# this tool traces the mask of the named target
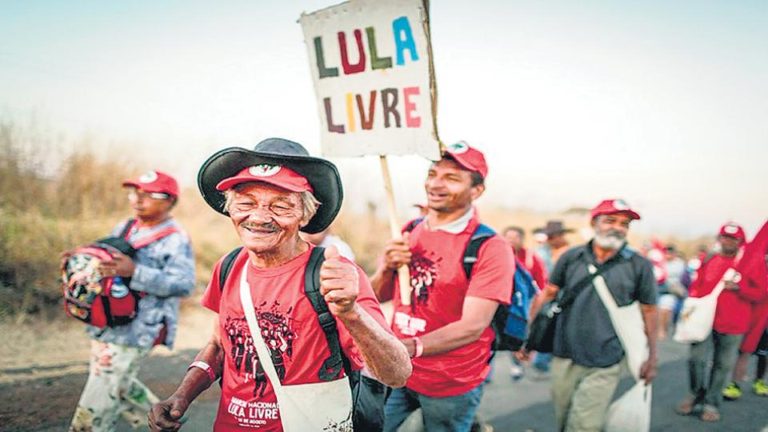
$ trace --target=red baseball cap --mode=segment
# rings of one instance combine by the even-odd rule
[[[134,187],[140,190],[151,193],[155,192],[164,193],[177,197],[179,196],[179,187],[177,181],[171,176],[158,170],[153,170],[143,174],[136,179],[128,179],[123,181],[122,186],[125,187],[129,186]]]
[[[632,210],[628,204],[623,199],[608,199],[602,201],[595,207],[591,210],[591,217],[593,220],[596,216],[622,213],[626,214],[632,219],[637,220],[641,219],[640,215],[636,211]]]
[[[719,236],[726,236],[735,238],[741,242],[746,242],[746,237],[745,232],[742,227],[734,222],[728,222],[722,226],[719,231]]]
[[[464,168],[470,171],[478,172],[484,179],[487,176],[488,170],[487,164],[483,153],[476,149],[470,146],[464,141],[459,141],[459,142],[446,146],[445,152]]]
[[[305,191],[314,192],[312,187],[307,178],[299,174],[295,171],[282,165],[260,164],[244,168],[234,176],[221,180],[216,186],[217,191],[224,191],[230,189],[236,185],[248,182],[265,182],[283,188],[292,192],[303,192]]]

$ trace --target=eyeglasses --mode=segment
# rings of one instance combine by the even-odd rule
[[[167,200],[171,197],[169,194],[160,192],[149,192],[135,191],[136,190],[128,192],[128,199],[137,201],[146,199],[163,200]]]
[[[254,202],[239,202],[241,203],[234,202],[227,210],[230,215],[241,215],[245,213],[251,213],[256,211],[261,208],[271,215],[278,217],[283,217],[292,215],[299,211],[299,208],[282,202],[274,203],[261,206]]]

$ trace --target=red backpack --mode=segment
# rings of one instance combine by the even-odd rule
[[[104,277],[99,273],[98,268],[101,263],[111,261],[116,250],[134,259],[138,249],[142,248],[162,238],[179,231],[175,226],[167,227],[135,243],[127,242],[130,232],[137,222],[135,219],[129,219],[119,236],[103,238],[89,245],[79,247],[62,263],[62,287],[64,295],[64,307],[67,315],[91,325],[101,328],[123,325],[132,321],[137,315],[139,301],[145,294],[129,289],[130,279],[118,276]]]

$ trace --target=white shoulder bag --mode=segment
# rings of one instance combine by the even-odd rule
[[[601,274],[594,278],[594,285],[598,294],[609,313],[612,324],[624,349],[629,370],[636,382],[634,386],[609,406],[604,432],[642,432],[650,430],[652,386],[644,384],[640,377],[640,370],[643,364],[648,358],[649,353],[647,337],[645,333],[645,326],[639,304],[637,300],[626,306],[618,307]],[[588,268],[590,273],[594,273],[598,270],[591,263]]]
[[[279,409],[282,426],[285,432],[319,432],[328,431],[353,432],[352,412],[353,408],[349,381],[347,377],[334,381],[284,386],[280,381],[269,351],[262,337],[262,333],[255,315],[250,289],[247,279],[247,265],[242,269],[240,284],[240,297],[247,322],[258,354],[258,358],[275,392]]]
[[[684,300],[673,338],[676,342],[685,343],[691,343],[700,342],[706,339],[712,331],[719,296],[725,288],[725,282],[732,280],[737,283],[737,273],[733,268],[729,268],[715,287],[708,295],[701,297],[688,297]]]

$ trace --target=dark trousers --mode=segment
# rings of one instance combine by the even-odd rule
[[[719,333],[713,330],[709,337],[701,342],[691,344],[689,363],[689,381],[691,394],[695,397],[695,404],[704,404],[719,407],[722,401],[722,391],[732,373],[738,355],[738,351],[743,335],[732,335]],[[712,358],[712,367],[707,381],[707,365]],[[712,350],[713,357],[709,357]]]

